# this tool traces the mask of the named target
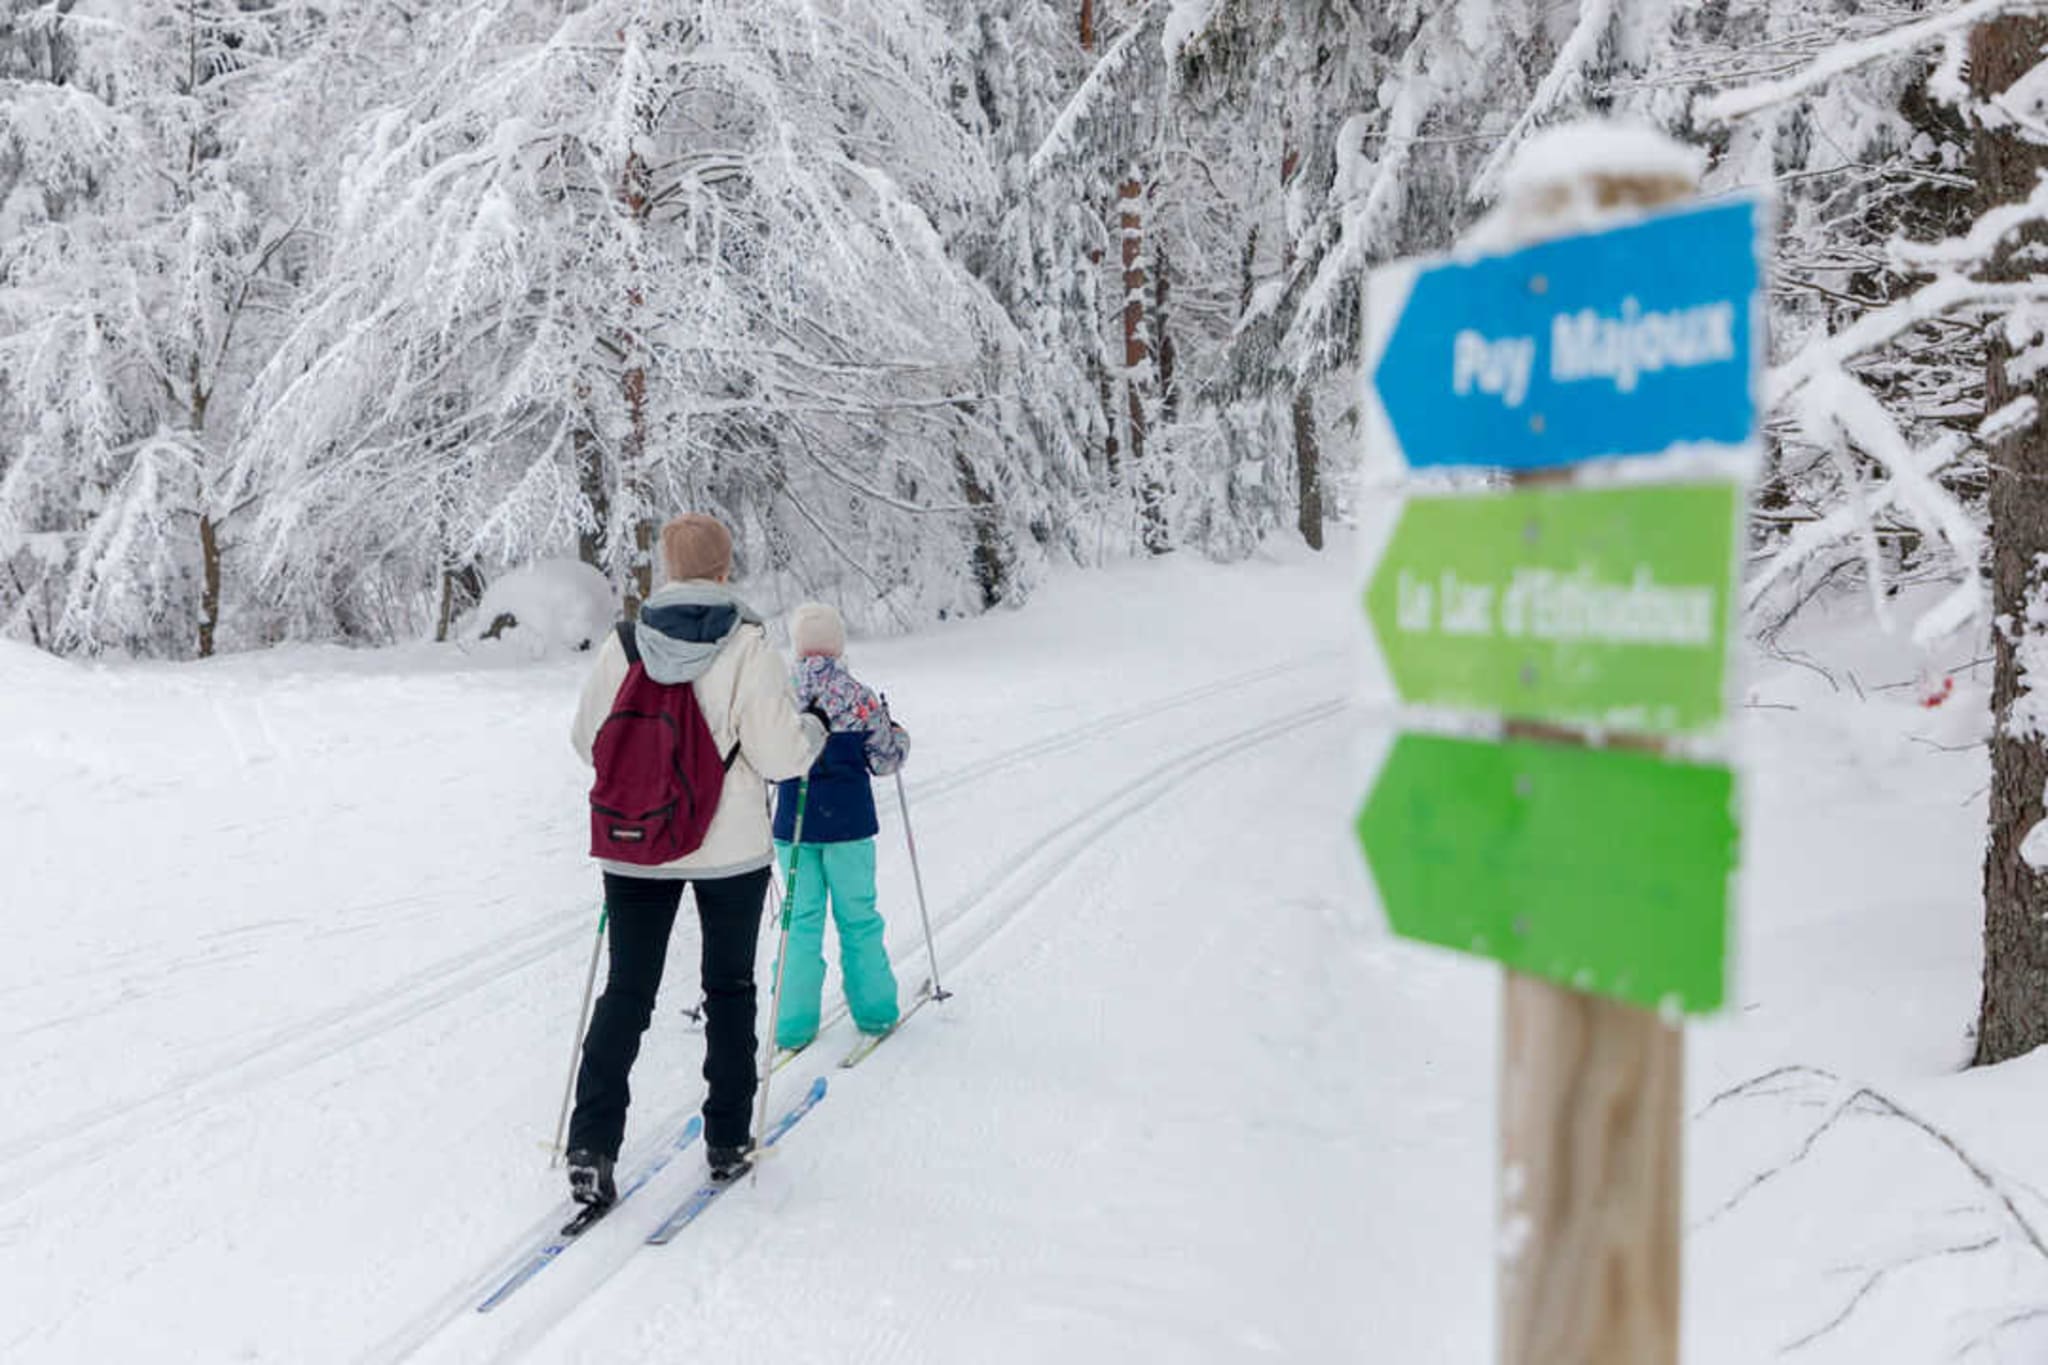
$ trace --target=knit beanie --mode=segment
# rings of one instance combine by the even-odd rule
[[[732,562],[732,542],[730,532],[716,518],[702,514],[689,513],[677,516],[663,527],[661,537],[663,555],[669,581],[716,580],[730,573]]]
[[[845,650],[845,627],[839,612],[830,605],[812,602],[800,605],[791,613],[790,624],[792,644],[799,658],[813,655],[840,656]]]

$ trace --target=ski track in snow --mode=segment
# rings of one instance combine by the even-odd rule
[[[431,1355],[432,1365],[510,1359],[601,1365],[658,1358],[853,1362],[973,1360],[979,1365],[1035,1365],[1046,1360],[1215,1362],[1348,1360],[1365,1340],[1384,1361],[1475,1360],[1487,1332],[1482,1276],[1468,1276],[1445,1324],[1410,1312],[1448,1252],[1487,1240],[1484,1105],[1430,1110],[1415,1101],[1441,1073],[1482,1075],[1489,1011],[1484,977],[1359,939],[1349,915],[1342,828],[1311,831],[1280,852],[1240,812],[1325,810],[1344,801],[1345,765],[1323,763],[1338,732],[1331,715],[1249,742],[1156,792],[1142,814],[1061,860],[1059,873],[981,943],[959,971],[960,1004],[886,1049],[764,1178],[755,1197],[706,1224],[696,1241],[630,1259],[607,1285],[566,1294],[568,1316],[533,1340],[484,1337]],[[1422,1168],[1474,1178],[1444,1184],[1418,1178]],[[1342,1000],[1346,1028],[1328,1028],[1331,1003]]]
[[[489,1028],[501,1010],[538,992],[553,1005],[569,958],[579,967],[590,938],[590,922],[574,910],[529,920],[466,949],[387,976],[377,990],[337,1000],[287,1025],[251,1032],[244,1021],[274,1018],[280,1009],[224,1016],[236,1029],[206,1028],[211,1016],[172,1016],[179,1032],[151,1039],[140,1065],[117,1068],[91,1086],[55,1091],[70,1110],[41,1103],[17,1108],[16,1118],[35,1122],[0,1129],[0,1253],[27,1249],[40,1218],[21,1209],[45,1206],[59,1184],[71,1190],[107,1189],[105,1163],[119,1155],[123,1183],[136,1176],[151,1184],[167,1134],[190,1131],[177,1145],[198,1152],[195,1167],[166,1188],[224,1177],[238,1159],[240,1138],[229,1136],[253,1120],[268,1128],[273,1102],[257,1098],[291,1079],[296,1094],[312,1079],[324,1109],[331,1084],[389,1072],[396,1058],[414,1050],[421,1025],[439,1013],[432,1030]],[[126,1010],[168,988],[189,994],[249,972],[275,971],[279,961],[353,935],[389,931],[455,895],[473,910],[520,904],[523,900],[501,883],[465,889],[459,879],[436,876],[413,894],[346,897],[331,908],[321,903],[339,884],[310,886],[303,916],[246,916],[226,925],[180,934],[168,919],[145,920],[152,933],[123,940],[102,934],[105,951],[69,953],[55,971],[0,982],[0,999],[16,999],[15,1014],[30,1025],[19,1033],[47,1035],[58,1058],[80,1046],[67,1032],[83,1020],[107,1028],[107,1008]],[[1081,713],[1081,717],[909,785],[921,828],[944,814],[947,800],[1000,782],[1009,791],[1024,777],[1035,791],[1054,772],[1045,763],[1079,751],[1086,766],[1115,774],[1127,756],[1087,752],[1101,741],[1149,726],[1133,752],[1142,754],[1172,733],[1218,736],[1217,719],[1251,707],[1270,708],[1285,698],[1267,695],[1302,678],[1321,680],[1342,652],[1325,648],[1255,668],[1237,670],[1190,687],[1163,687],[1147,698],[1142,684],[1172,679],[1172,672],[1133,677],[1134,687],[1100,690],[1100,677],[1083,669],[1074,674],[1080,689],[1041,697],[995,689],[992,702],[1007,729],[1021,699],[1033,714]],[[344,676],[365,661],[355,655],[342,660],[341,677],[312,676],[312,687],[337,689],[323,696],[266,691],[276,670],[263,660],[254,667],[256,687],[230,673],[223,696],[204,696],[221,685],[205,677],[169,671],[170,685],[154,684],[154,677],[98,669],[93,680],[122,698],[149,693],[146,709],[116,716],[116,725],[140,734],[183,712],[195,692],[224,728],[240,769],[289,760],[293,771],[273,767],[256,775],[282,791],[336,754],[371,742],[404,744],[411,736],[364,734],[361,721],[350,715],[332,733],[318,728],[325,703],[346,687],[391,698],[395,715],[404,718],[413,701],[406,676],[373,676],[359,685]],[[1182,738],[1168,759],[1099,800],[1077,799],[1073,814],[1035,800],[1028,813],[1055,812],[1065,817],[1037,836],[979,851],[1001,857],[1006,848],[1019,849],[982,877],[964,897],[953,887],[933,887],[934,926],[944,955],[973,950],[966,940],[978,901],[1001,892],[1010,910],[1029,898],[1031,880],[1049,877],[1058,869],[1044,863],[1048,850],[1078,850],[1093,842],[1083,828],[1092,816],[1129,800],[1138,785],[1164,781],[1194,753],[1215,748],[1214,737],[1194,742]],[[153,775],[174,753],[150,751],[140,772],[115,766],[62,729],[26,735],[32,759],[58,758],[103,792],[144,802],[137,809],[152,818],[172,807],[190,825],[191,799],[178,784]],[[0,1314],[0,1356],[31,1355],[56,1335],[51,1329],[96,1300],[92,1285],[76,1280],[25,1321]],[[220,1234],[198,1224],[178,1242],[129,1259],[121,1277],[133,1281],[161,1278],[167,1266],[220,1255]],[[388,1341],[417,1341],[474,1305],[473,1284],[463,1284],[444,1295]],[[637,1114],[627,1156],[663,1140],[700,1098],[672,1107],[650,1131]],[[925,975],[921,940],[904,939],[910,946],[899,950],[907,990]],[[531,683],[516,679],[510,686],[489,677],[454,679],[459,687],[506,687],[517,704],[530,706]],[[183,1063],[126,1096],[118,1093],[121,1076],[146,1076],[159,1056]],[[345,822],[366,808],[354,789],[342,788],[326,808]],[[530,843],[533,814],[525,808],[508,811],[508,838]],[[57,812],[65,799],[20,801],[7,791],[0,796],[31,816]],[[1102,700],[1140,699],[1091,713],[1074,703],[1091,694]],[[254,829],[244,812],[218,826],[230,838]],[[347,1131],[377,1128],[338,1110],[345,1127],[333,1137],[345,1143]],[[885,834],[898,823],[894,803],[880,792]],[[940,855],[971,874],[980,858],[957,860],[947,857],[942,840]],[[263,743],[253,749],[244,740],[252,722],[261,729]],[[559,1207],[533,1226],[534,1232],[562,1220]],[[51,1012],[43,1002],[82,1001],[82,1006]],[[843,1003],[826,1019],[827,1030],[844,1021]],[[892,915],[892,935],[917,921]],[[829,1042],[820,1055],[836,1063],[836,1045]],[[234,1353],[269,1359],[260,1346]],[[364,977],[352,974],[331,978],[339,986]],[[32,859],[25,871],[31,886],[39,864]],[[403,1284],[391,1284],[384,1293],[411,1294]],[[129,1204],[129,1195],[115,1195],[117,1208]],[[169,997],[155,1011],[178,1008]],[[381,1336],[394,1319],[382,1314]],[[660,1200],[649,1191],[650,1210]]]
[[[591,936],[588,927],[563,928],[557,915],[524,926],[478,954],[448,959],[362,998],[327,1011],[280,1032],[258,1046],[180,1077],[148,1096],[91,1110],[0,1144],[0,1209],[55,1173],[91,1162],[113,1147],[154,1137],[162,1125],[190,1118],[220,1098],[238,1095],[336,1056],[380,1034],[408,1025],[433,1011],[516,974]]]
[[[414,1023],[425,1015],[500,983],[590,938],[587,924],[563,925],[557,913],[526,924],[479,953],[466,952],[434,964],[387,987],[281,1030],[258,1045],[180,1075],[150,1094],[74,1115],[0,1143],[0,1210],[54,1172],[92,1161],[110,1148],[151,1136],[158,1125],[179,1120],[218,1098],[241,1093],[333,1057],[377,1035]],[[989,779],[1019,765],[1074,748],[1156,716],[1326,663],[1332,655],[1325,652],[1275,666],[1253,670],[1092,720],[910,786],[912,797],[928,801]],[[210,967],[222,964],[223,954],[209,951],[189,960]],[[266,926],[252,925],[211,937],[256,933]],[[188,963],[175,961],[157,969],[173,975]],[[60,1015],[42,1026],[59,1027],[71,1019]],[[843,1016],[842,1005],[829,1022]]]
[[[977,954],[1008,931],[1089,853],[1125,832],[1135,819],[1208,770],[1280,740],[1296,737],[1345,713],[1345,702],[1332,700],[1294,709],[1273,719],[1193,745],[1084,808],[1004,862],[933,924],[947,973],[971,973]],[[599,1225],[608,1235],[601,1244],[578,1245],[576,1259],[549,1269],[551,1294],[533,1296],[538,1309],[477,1324],[436,1356],[437,1335],[461,1324],[482,1294],[529,1249],[524,1243],[437,1306],[437,1311],[367,1357],[375,1363],[430,1359],[507,1361],[550,1348],[560,1325],[620,1273],[646,1259],[674,1258],[682,1248],[641,1249],[642,1236],[695,1177],[687,1175],[656,1182],[669,1188],[667,1198],[637,1199],[629,1217]],[[745,1223],[736,1251],[747,1255],[776,1232],[775,1213],[792,1192],[784,1187],[780,1198],[756,1199],[756,1215]],[[842,1359],[856,1364],[906,1359],[907,1329],[884,1330]],[[776,1078],[777,1092],[796,1094],[817,1070],[836,1071],[813,1061],[806,1070],[794,1065]],[[901,977],[916,980],[925,963],[921,944],[896,962]],[[828,1102],[827,1114],[843,1111],[860,1098],[843,1094]],[[962,1136],[971,1142],[979,1136],[993,1149],[996,1133],[971,1129]],[[958,1211],[962,1219],[976,1216],[969,1200]],[[713,1264],[713,1276],[731,1273]],[[700,1284],[697,1293],[715,1292]]]

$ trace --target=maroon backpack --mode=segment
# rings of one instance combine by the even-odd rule
[[[620,623],[616,632],[629,666],[609,714],[596,733],[593,748],[596,777],[590,793],[592,857],[641,866],[657,866],[684,857],[700,847],[715,814],[726,774],[738,754],[738,744],[721,757],[689,683],[665,685],[648,676],[640,658],[631,622]]]

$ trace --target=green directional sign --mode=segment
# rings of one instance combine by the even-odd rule
[[[1738,840],[1732,775],[1725,767],[1669,761],[1649,754],[1512,741],[1501,744],[1410,732],[1399,737],[1356,823],[1390,923],[1403,936],[1482,955],[1574,988],[1647,1006],[1705,1013],[1721,1006],[1725,992],[1728,910]]]
[[[1741,500],[1732,483],[1538,489],[1486,495],[1417,497],[1408,502],[1369,582],[1365,605],[1401,701],[1651,733],[1692,733],[1718,725],[1725,711],[1728,628]]]

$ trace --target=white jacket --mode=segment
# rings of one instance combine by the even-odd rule
[[[644,605],[635,633],[644,664],[657,682],[691,682],[699,707],[722,754],[738,743],[738,754],[726,775],[717,811],[698,850],[680,860],[654,867],[598,860],[606,871],[639,878],[722,878],[769,866],[773,858],[766,783],[808,773],[824,746],[827,731],[815,716],[798,712],[785,662],[769,644],[759,618],[723,585],[695,581],[663,586]],[[607,634],[582,692],[571,733],[572,744],[587,765],[593,763],[593,743],[630,668],[615,631]]]

